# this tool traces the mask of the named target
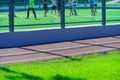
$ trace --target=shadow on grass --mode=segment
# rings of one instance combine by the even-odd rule
[[[80,57],[73,57],[69,58],[65,59],[67,58],[61,58],[54,61],[55,60],[51,60],[50,63],[66,63],[64,64],[71,62],[69,63],[74,62],[78,62],[82,61],[83,58],[82,57],[78,58]]]
[[[7,75],[6,78],[10,80],[45,80],[43,78],[29,74],[23,73],[16,73],[19,75],[12,75],[14,76],[10,75]]]
[[[69,59],[64,61],[65,63],[69,62],[67,63],[72,62],[79,62],[83,59],[82,58],[72,57]]]
[[[0,71],[2,71],[8,73],[18,73],[16,72],[4,67],[0,67]]]
[[[45,79],[38,76],[33,76],[35,75],[28,74],[21,72],[17,72],[9,69],[5,67],[0,67],[0,71],[2,71],[6,74],[4,76],[6,80],[45,80]],[[52,77],[51,78],[50,80],[87,80],[84,78],[76,78],[64,76],[58,74]]]
[[[81,61],[83,59],[81,58],[72,58],[69,60],[76,61]]]
[[[84,78],[75,78],[64,76],[63,76],[59,74],[55,75],[52,79],[53,80],[87,80]]]
[[[6,80],[45,80],[43,78],[29,74],[24,73],[20,72],[17,72],[9,69],[5,67],[0,67],[0,71],[1,71],[5,72],[5,76]]]

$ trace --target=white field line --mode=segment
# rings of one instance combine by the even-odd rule
[[[51,49],[39,50],[35,50],[39,52],[40,50],[42,52],[43,50],[43,54],[45,52],[57,51],[62,50],[66,50],[75,48],[84,47],[88,47],[92,45],[86,45],[82,46],[77,46],[67,47],[59,48]],[[35,51],[29,51],[27,52],[22,52],[16,53],[18,52],[14,53],[9,53],[1,55],[0,56],[1,57],[11,56],[22,55],[35,53]],[[112,42],[107,42],[100,44],[102,43],[93,44],[96,46],[98,46],[104,44],[108,44],[118,42],[120,42],[120,41],[110,41]],[[25,48],[28,49],[30,48]],[[82,43],[84,43],[83,41]]]
[[[87,24],[89,25],[85,25],[75,26],[65,26],[68,28],[74,28],[83,27],[87,27],[94,26],[92,27],[97,26],[101,26],[101,24],[91,24],[93,25]]]

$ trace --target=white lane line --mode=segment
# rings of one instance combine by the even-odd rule
[[[2,62],[0,63],[1,65],[6,64],[14,63],[25,62],[37,60],[46,59],[53,58],[57,58],[59,56],[50,56],[46,57],[38,58],[28,59],[20,60],[12,61]]]
[[[0,55],[0,57],[10,56],[17,55],[29,54],[34,52],[36,51],[29,51],[27,52],[22,52],[16,53],[18,52],[14,53],[9,53]]]
[[[96,46],[102,45],[100,46],[104,45],[102,46],[110,44],[116,44],[120,43],[120,39],[119,41],[115,41],[105,42],[98,43],[100,42],[97,43],[93,42],[95,43],[87,42],[80,42],[84,44],[84,43],[88,43],[89,44],[87,45],[92,44]],[[103,39],[105,38],[100,38]],[[96,40],[98,39],[93,39]],[[77,42],[77,41],[76,40],[76,42]],[[79,42],[79,41],[78,40],[78,42]]]

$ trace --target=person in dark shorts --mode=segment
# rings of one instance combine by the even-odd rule
[[[34,0],[29,0],[29,6],[27,12],[27,18],[26,19],[30,18],[29,17],[29,13],[31,9],[34,15],[35,20],[36,18],[35,5]]]
[[[57,6],[58,12],[58,16],[60,16],[60,12],[61,8],[60,10],[61,6],[61,0],[57,0]]]
[[[48,11],[48,4],[47,0],[44,0],[43,5],[44,13],[44,17],[47,17],[47,15],[46,15]]]
[[[95,15],[94,4],[95,0],[88,0],[90,3],[91,15],[94,16]]]
[[[51,14],[53,14],[53,9],[54,11],[55,16],[56,14],[57,4],[57,0],[52,0],[52,7]]]
[[[97,12],[97,0],[95,0],[94,5],[94,10],[96,14]]]
[[[68,3],[70,11],[70,15],[73,15],[72,4],[72,0],[68,0]]]
[[[76,0],[72,0],[72,8],[74,12],[74,16],[77,16],[77,7],[76,9],[77,5],[77,1]]]

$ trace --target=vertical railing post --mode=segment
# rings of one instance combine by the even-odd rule
[[[61,24],[61,28],[64,29],[65,27],[65,0],[61,0],[60,2],[61,4],[60,5],[61,7],[60,12],[60,16]]]
[[[106,26],[106,0],[102,0],[102,26]]]
[[[85,9],[86,7],[87,1],[85,0]]]
[[[14,5],[13,0],[9,0],[9,32],[14,32]]]
[[[26,9],[26,0],[24,0],[24,9]]]

